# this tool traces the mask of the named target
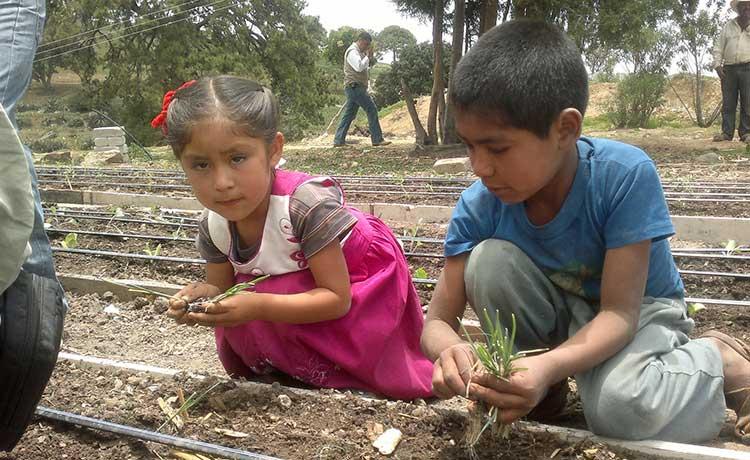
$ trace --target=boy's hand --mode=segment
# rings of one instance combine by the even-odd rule
[[[547,380],[548,367],[542,355],[532,357],[520,359],[514,362],[514,367],[522,369],[512,375],[507,381],[499,379],[490,374],[485,373],[477,374],[472,378],[469,395],[473,399],[477,399],[500,409],[499,416],[502,423],[509,424],[528,414],[544,399],[549,388],[554,383]]]
[[[472,369],[476,361],[476,357],[470,344],[464,342],[453,345],[441,352],[439,358],[435,361],[434,366],[432,382],[432,388],[434,395],[442,399],[448,399],[457,395],[466,396],[467,388],[473,373]]]
[[[196,282],[188,285],[182,288],[169,303],[169,308],[166,313],[177,322],[181,324],[195,324],[186,315],[186,310],[187,304],[197,299],[204,298],[212,298],[222,293],[217,287],[206,283]]]
[[[188,320],[202,326],[213,327],[233,327],[257,319],[258,302],[263,300],[258,294],[251,292],[243,292],[215,303],[209,303],[205,305],[206,309],[205,313],[187,313]]]

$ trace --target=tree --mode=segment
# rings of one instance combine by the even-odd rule
[[[457,65],[462,56],[465,21],[465,10],[466,4],[465,0],[455,0],[454,4],[453,21],[453,35],[450,70],[448,81],[452,81],[454,72]],[[452,144],[460,142],[456,132],[454,107],[449,102],[446,108],[445,123],[445,127],[442,140],[443,144]],[[448,95],[448,101],[451,101],[451,86],[449,86]]]
[[[407,46],[411,46],[416,45],[417,41],[413,34],[406,29],[396,25],[392,25],[383,29],[378,36],[378,40],[379,48],[385,51],[391,51],[393,56],[393,63],[397,62],[399,53]]]
[[[72,16],[78,18],[81,30],[85,23],[95,24],[98,30],[94,39],[85,34],[77,43],[81,50],[68,55],[70,60],[64,66],[71,68],[84,63],[86,40],[92,40],[96,47],[91,48],[96,68],[103,70],[103,75],[92,79],[86,95],[92,100],[92,107],[105,111],[146,141],[156,141],[160,135],[149,127],[150,118],[160,110],[163,92],[175,88],[185,81],[200,76],[227,73],[253,78],[271,87],[280,100],[283,127],[290,137],[299,136],[311,123],[321,121],[320,108],[330,101],[326,80],[318,62],[327,36],[318,19],[300,14],[304,3],[300,0],[242,0],[218,4],[213,0],[153,0],[148,2],[79,0],[64,0],[75,10]]]
[[[708,115],[704,113],[703,101],[704,91],[704,71],[711,71],[710,57],[713,41],[718,34],[721,21],[721,4],[714,0],[707,0],[703,9],[699,8],[699,0],[680,0],[681,7],[675,10],[674,20],[678,27],[679,50],[683,55],[680,64],[681,69],[693,76],[693,82],[691,86],[694,115],[673,86],[672,89],[679,98],[691,119],[696,124],[701,127],[710,126],[720,114],[720,106],[713,109]]]
[[[438,123],[442,129],[441,115],[445,113],[439,109],[445,108],[443,70],[443,40],[442,42],[444,10],[445,6],[443,0],[439,0],[435,2],[433,16],[433,51],[434,55],[433,62],[433,85],[427,122],[427,137],[426,142],[430,144],[438,144]]]
[[[481,4],[480,13],[479,35],[482,35],[497,24],[498,16],[498,0],[482,0]]]
[[[402,51],[400,59],[387,70],[379,75],[374,84],[376,106],[383,107],[394,104],[402,98],[400,91],[401,86],[400,82],[402,78],[414,96],[431,94],[433,83],[432,73],[434,68],[434,56],[432,43],[424,42],[419,44],[405,47]],[[450,64],[444,55],[444,66],[446,67]]]
[[[324,58],[335,65],[342,66],[344,54],[348,48],[357,38],[360,32],[359,30],[348,26],[344,26],[338,29],[330,31],[324,45],[323,52]]]

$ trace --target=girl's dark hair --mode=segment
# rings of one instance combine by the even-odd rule
[[[222,118],[233,123],[240,134],[264,139],[267,144],[272,143],[278,131],[279,119],[279,110],[278,103],[271,90],[251,80],[232,76],[203,77],[192,85],[177,91],[169,107],[166,122],[167,134],[166,138],[174,152],[175,156],[180,157],[185,147],[190,141],[193,127],[199,122],[210,118]]]

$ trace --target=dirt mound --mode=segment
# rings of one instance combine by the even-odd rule
[[[683,106],[683,102],[690,108],[690,112],[694,114],[694,103],[693,82],[689,77],[681,76],[671,78],[671,86],[668,85],[663,96],[665,102],[656,112],[657,116],[673,118],[690,122],[690,117]],[[590,95],[586,117],[596,117],[606,113],[616,94],[617,83],[590,83]],[[395,137],[414,137],[414,129],[407,108],[403,106],[393,111],[381,119],[381,125],[384,132]],[[704,114],[713,110],[721,102],[721,92],[720,83],[717,78],[705,78],[704,83]],[[417,110],[425,128],[429,108],[430,96],[422,96],[417,99]]]

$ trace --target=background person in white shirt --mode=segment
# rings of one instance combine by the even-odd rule
[[[728,21],[724,26],[715,44],[713,52],[713,64],[721,81],[722,91],[722,132],[714,137],[714,141],[728,141],[733,139],[736,122],[737,100],[739,95],[740,101],[740,118],[738,132],[740,140],[744,142],[750,142],[750,27],[750,0],[731,0],[731,7],[737,13],[737,17]]]
[[[378,117],[378,109],[367,91],[369,84],[369,68],[374,65],[372,43],[372,36],[366,32],[361,32],[357,40],[345,51],[344,60],[345,92],[347,99],[334,140],[334,146],[339,147],[345,145],[345,139],[351,124],[355,118],[359,108],[363,108],[367,114],[370,133],[373,146],[383,146],[392,143],[384,140]]]

